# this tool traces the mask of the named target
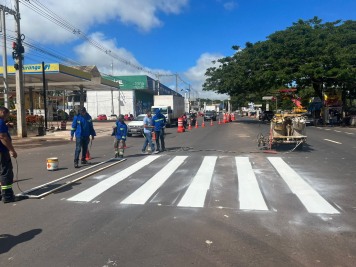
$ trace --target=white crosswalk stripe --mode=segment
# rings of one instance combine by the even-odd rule
[[[284,180],[288,185],[292,192],[297,195],[307,210],[311,213],[317,213],[338,214],[339,212],[333,207],[323,198],[304,180],[290,167],[280,158],[274,157],[268,157],[268,159],[271,163],[276,169]]]
[[[153,195],[155,191],[159,189],[162,185],[170,176],[182,163],[188,156],[177,156],[155,175],[132,194],[120,203],[123,204],[143,204]]]
[[[163,199],[171,197],[171,201],[167,201],[168,205],[189,208],[199,208],[215,206],[214,201],[219,201],[218,198],[223,199],[226,207],[235,208],[242,210],[269,211],[268,200],[263,193],[265,188],[261,187],[261,178],[251,164],[249,157],[229,157],[207,156],[203,157],[200,166],[189,162],[188,156],[165,157],[165,161],[154,161],[162,155],[150,155],[121,171],[103,180],[89,188],[68,199],[70,201],[89,202],[114,186],[118,186],[125,180],[129,181],[133,178],[140,179],[135,173],[142,169],[146,174],[152,172],[152,176],[145,176],[141,181],[141,185],[126,192],[126,196],[120,196],[122,204],[128,205],[132,204],[139,205],[158,203]],[[285,190],[290,191],[297,197],[309,213],[339,214],[340,212],[336,209],[316,191],[280,157],[270,157],[261,160],[268,162],[268,168],[275,172],[273,179],[278,179],[284,184]],[[181,179],[174,179],[184,169],[184,175],[180,174]],[[158,172],[154,166],[163,165]],[[219,168],[224,168],[223,172],[218,172]],[[226,158],[231,160],[226,164]],[[226,171],[227,165],[231,171]],[[227,190],[229,196],[224,195]],[[223,186],[228,187],[224,190]]]
[[[267,206],[260,190],[256,177],[249,160],[248,157],[235,157],[236,164],[238,176],[239,191],[239,195],[240,209],[251,210],[268,210]]]
[[[122,181],[143,167],[149,164],[160,156],[158,154],[157,156],[153,156],[147,157],[133,165],[122,171],[104,180],[92,187],[86,190],[79,194],[72,197],[73,198],[67,199],[70,201],[77,201],[88,202],[92,200],[96,197],[104,192],[111,187]]]
[[[177,206],[184,207],[203,207],[204,205],[206,194],[208,189],[209,189],[217,157],[215,156],[208,156],[204,158],[204,159],[200,167],[191,184],[181,200]]]

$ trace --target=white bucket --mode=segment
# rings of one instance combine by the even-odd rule
[[[54,157],[52,158],[47,158],[47,170],[51,171],[56,170],[57,170],[59,165],[58,160],[58,158]]]

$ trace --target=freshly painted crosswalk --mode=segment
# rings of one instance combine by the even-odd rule
[[[280,158],[273,157],[269,157],[268,159],[287,184],[293,193],[296,194],[307,210],[311,213],[320,213],[335,214],[340,213],[323,198],[304,180],[288,165]]]
[[[149,156],[151,157],[147,157],[133,165],[122,171],[102,181],[90,188],[77,195],[76,195],[71,198],[67,200],[71,201],[77,201],[88,202],[92,200],[113,186],[127,178],[131,175],[145,166],[146,166],[152,162],[160,156]]]
[[[121,205],[144,205],[149,203],[162,188],[167,187],[172,183],[178,184],[182,179],[177,181],[175,178],[182,168],[190,168],[188,156],[175,156],[168,158],[166,163],[158,169],[151,166],[159,163],[158,159],[162,156],[160,155],[150,155],[130,166],[107,178],[68,199],[69,201],[82,202],[90,202],[103,194],[112,187],[122,185],[123,181],[129,180],[133,178],[138,178],[136,172],[143,170],[151,175],[137,188],[128,192],[123,196],[119,196]],[[222,172],[232,180],[231,188],[236,189],[236,194],[233,198],[236,203],[231,203],[231,207],[237,207],[241,210],[262,211],[269,211],[268,203],[268,199],[264,196],[259,175],[254,169],[249,158],[250,157],[233,157],[231,161],[230,171]],[[216,170],[220,168],[226,169],[226,165],[220,167],[221,161],[226,160],[216,156],[206,156],[201,158],[200,164],[188,172],[184,180],[184,184],[180,187],[178,193],[174,191],[176,195],[174,200],[171,205],[180,208],[203,208],[208,206],[208,193],[211,192]],[[274,179],[278,179],[298,198],[305,208],[307,212],[312,213],[339,214],[339,211],[335,208],[324,198],[280,157],[269,157],[263,160],[267,161],[269,169],[274,170],[275,175]]]
[[[238,177],[239,192],[240,209],[247,210],[268,210],[267,206],[263,197],[257,181],[256,177],[249,160],[248,157],[237,157],[235,158]]]
[[[211,181],[216,161],[217,157],[215,156],[208,156],[204,158],[204,159],[200,167],[191,184],[181,200],[177,206],[184,207],[204,207],[205,197],[207,192],[210,186]]]
[[[178,156],[173,158],[170,162],[155,175],[132,194],[121,202],[121,204],[143,204],[147,202],[147,201],[163,184],[183,162],[187,157],[185,156]]]

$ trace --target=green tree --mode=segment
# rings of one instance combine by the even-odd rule
[[[231,47],[236,51],[233,56],[219,59],[212,68],[207,69],[206,74],[207,78],[202,89],[228,94],[242,99],[241,95],[249,96],[255,94],[256,98],[270,93],[279,88],[295,86],[300,90],[307,87],[313,88],[313,94],[322,97],[322,90],[331,87],[341,91],[346,97],[346,92],[354,91],[356,83],[356,21],[339,21],[324,23],[315,16],[313,19],[305,21],[300,20],[285,30],[276,32],[270,35],[266,41],[246,44],[244,50],[237,46]]]

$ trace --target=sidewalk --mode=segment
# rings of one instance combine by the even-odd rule
[[[46,131],[46,133],[44,136],[40,136],[33,134],[28,134],[28,136],[23,138],[20,138],[16,136],[11,136],[14,146],[19,145],[17,144],[22,144],[34,142],[41,142],[49,140],[70,140],[70,137],[71,121],[69,121],[66,126],[66,130],[57,130],[57,128],[53,129],[55,130]],[[107,121],[103,122],[93,122],[94,128],[96,132],[97,136],[95,137],[107,136],[111,134],[114,123],[113,121]]]

